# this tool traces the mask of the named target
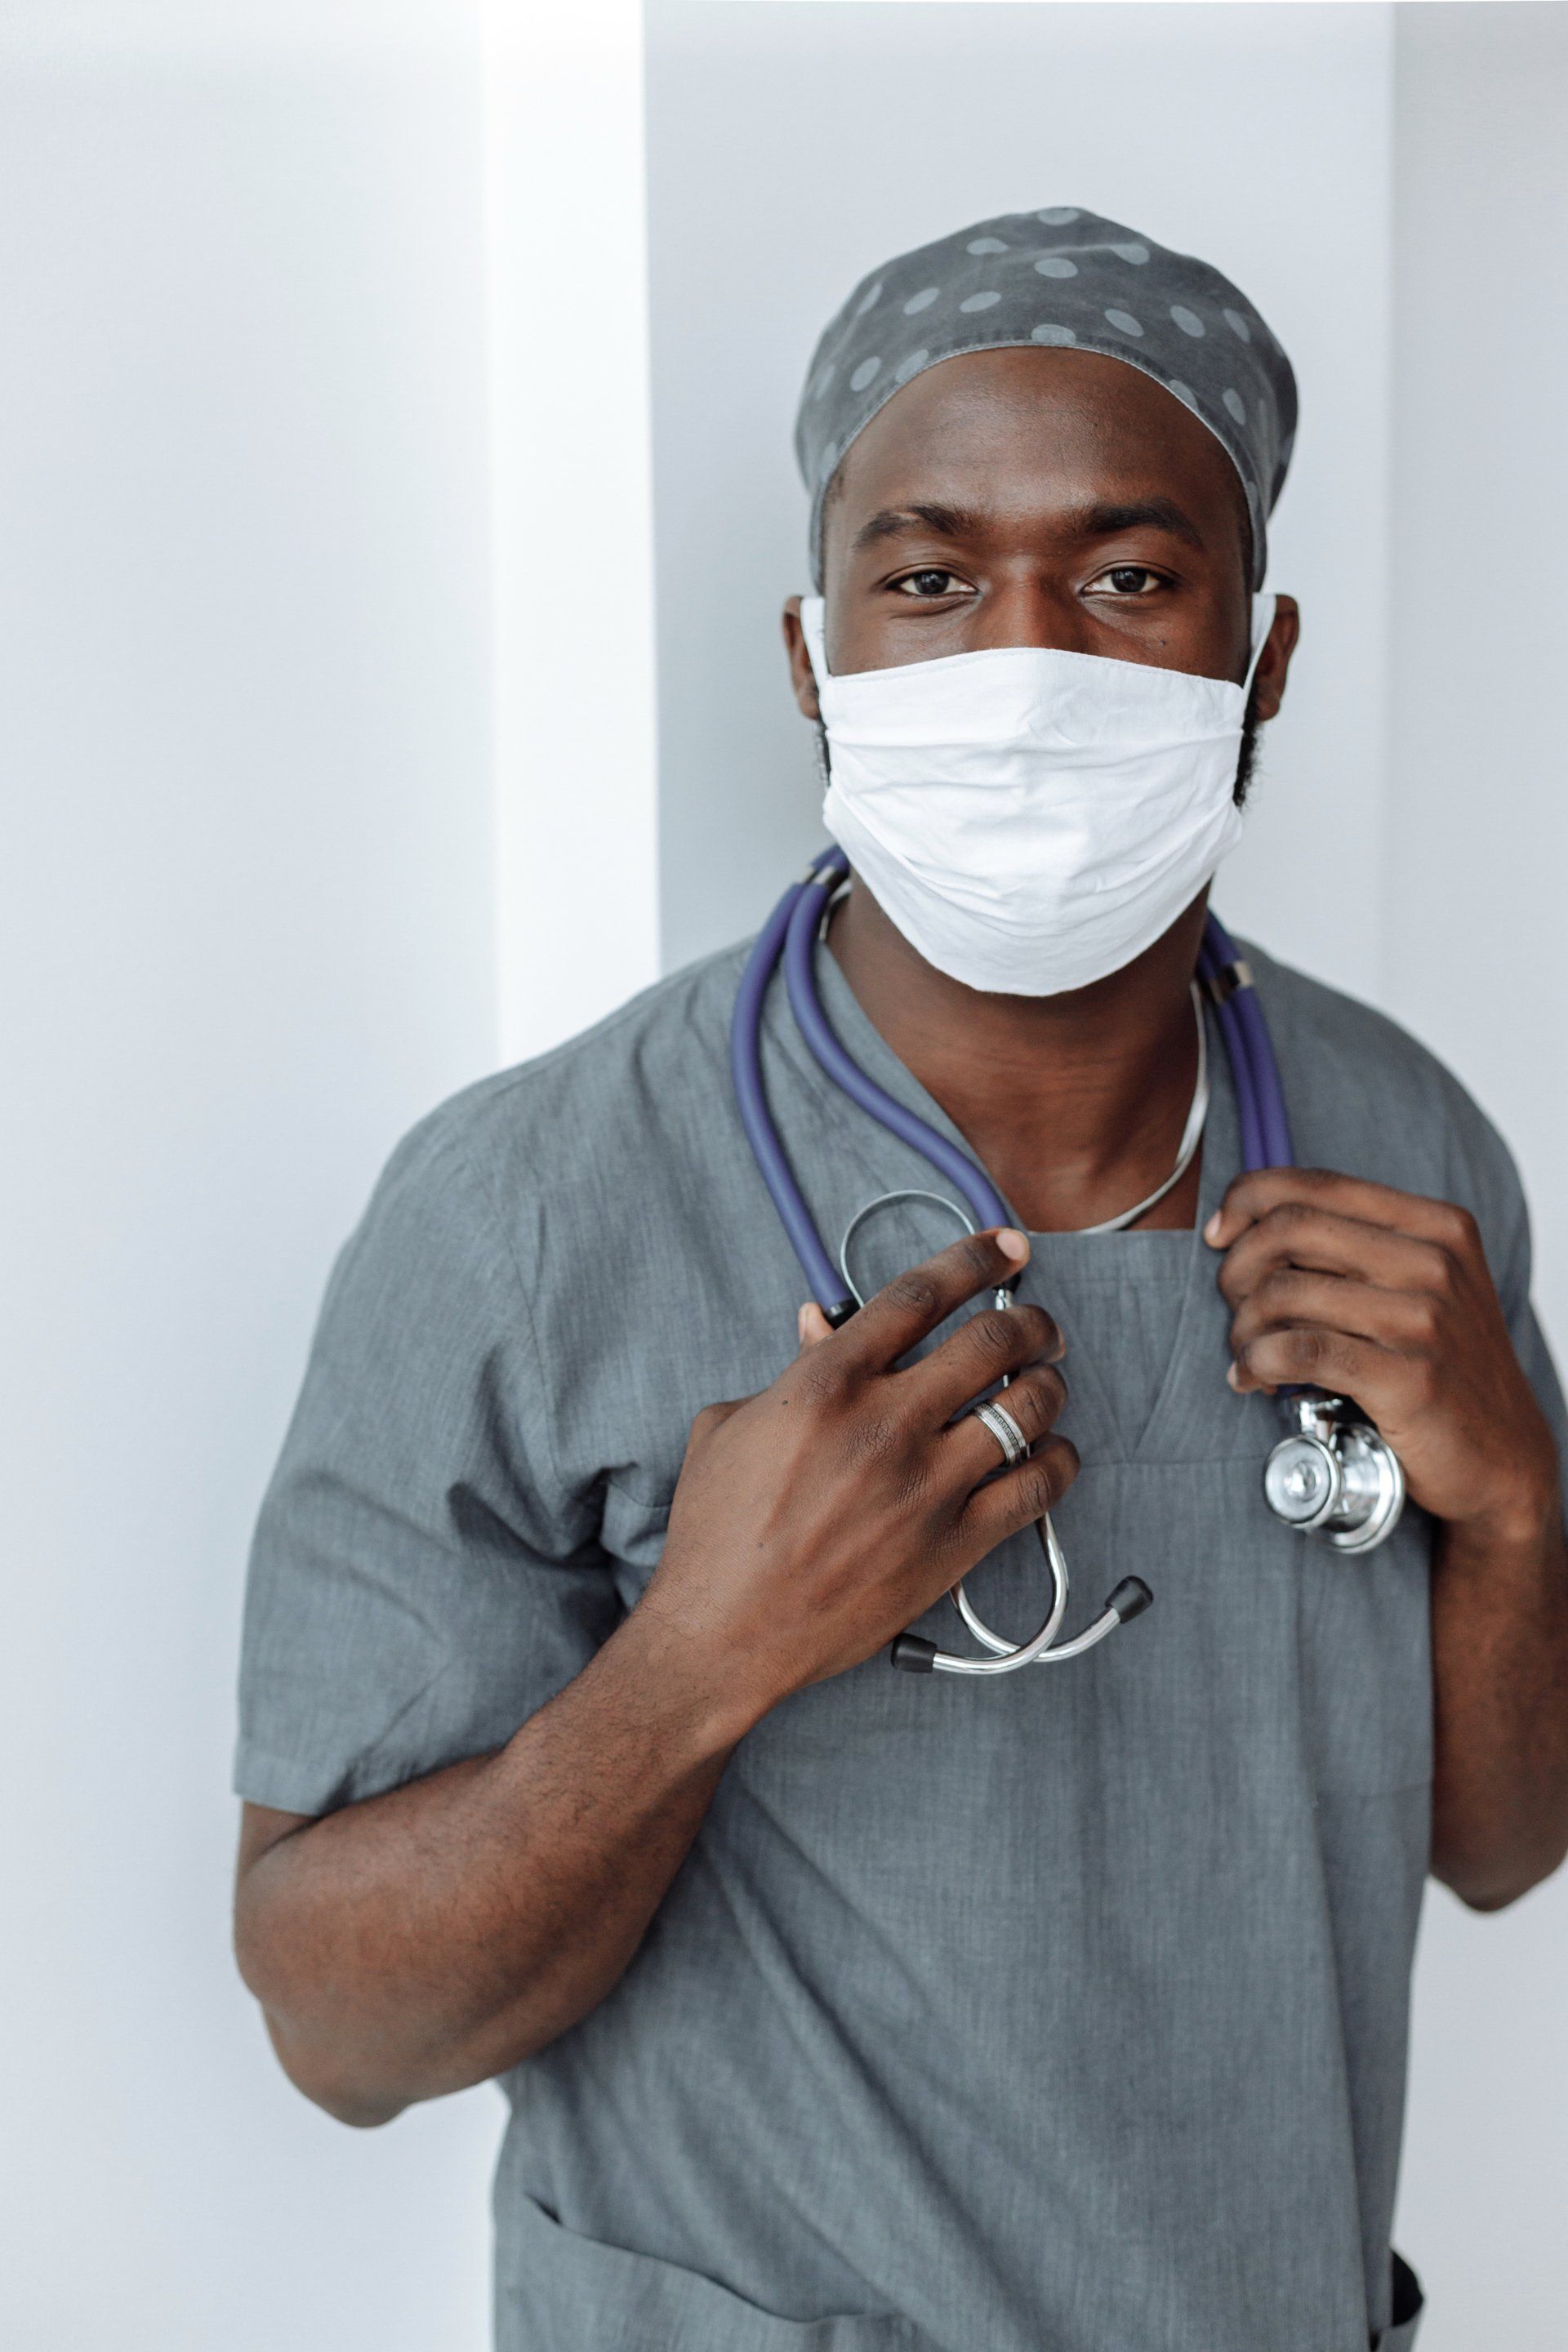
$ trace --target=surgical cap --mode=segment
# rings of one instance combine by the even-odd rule
[[[1102,217],[1067,205],[983,221],[887,263],[858,284],[818,341],[796,416],[795,452],[812,501],[809,535],[813,578],[822,587],[822,517],[826,490],[847,450],[867,424],[907,381],[948,358],[982,350],[1035,345],[1088,351],[1120,359],[1162,383],[1205,424],[1224,446],[1242,482],[1250,520],[1254,589],[1262,585],[1266,568],[1266,522],[1284,481],[1298,421],[1296,384],[1289,359],[1255,307],[1217,269]]]

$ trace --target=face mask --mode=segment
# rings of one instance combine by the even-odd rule
[[[1274,612],[1273,597],[1254,599],[1252,658],[1243,685],[1069,651],[1019,647],[980,651],[837,677],[826,670],[822,598],[803,598],[802,621],[827,738],[830,778],[823,821],[883,909],[926,961],[976,991],[1045,996],[1081,988],[1123,967],[1156,940],[1212,877],[1242,830],[1234,795],[1247,693]]]

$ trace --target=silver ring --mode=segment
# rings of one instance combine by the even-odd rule
[[[996,1400],[985,1400],[971,1408],[972,1415],[983,1424],[1001,1447],[1006,1467],[1010,1469],[1028,1456],[1029,1444],[1018,1424],[1009,1412]]]

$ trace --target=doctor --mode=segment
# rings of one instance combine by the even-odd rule
[[[291,2079],[353,2124],[499,2075],[513,2107],[496,2191],[498,2341],[505,2352],[1384,2352],[1413,2341],[1420,2293],[1390,2243],[1413,1937],[1428,1870],[1481,1910],[1505,1906],[1556,1867],[1568,1845],[1568,1581],[1560,1482],[1563,1402],[1530,1306],[1527,1214],[1506,1149],[1452,1078],[1386,1020],[1249,950],[1303,1165],[1246,1175],[1223,1054],[1199,1151],[1175,1174],[1198,1077],[1193,977],[1211,875],[1240,823],[1257,730],[1278,711],[1299,629],[1292,599],[1262,604],[1267,526],[1296,426],[1292,372],[1258,310],[1215,271],[1113,223],[1061,205],[980,224],[898,259],[855,288],[812,363],[798,433],[821,608],[790,600],[784,629],[799,707],[826,729],[829,824],[856,870],[816,961],[827,1016],[879,1084],[984,1163],[1015,1221],[966,1240],[919,1202],[880,1211],[857,1237],[866,1308],[833,1331],[804,1286],[735,1116],[725,1049],[742,950],[678,974],[573,1045],[447,1103],[400,1146],[333,1276],[303,1392],[256,1539],[243,1667],[237,1951]],[[1272,1517],[1260,1489],[1281,1384],[1348,1393],[1400,1455],[1412,1506],[1382,1549],[1350,1560]],[[886,1646],[906,1626],[951,1643],[955,1580],[1015,1638],[1039,1619],[1035,1518],[1049,1506],[1091,1592],[1140,1574],[1157,1607],[1084,1659],[983,1683],[889,1673]],[[773,989],[762,1034],[767,1099],[819,1230],[835,1238],[873,1195],[933,1182],[926,1162],[834,1092]],[[1072,656],[1074,725],[988,688],[997,650]],[[1002,1378],[1033,1454],[1010,1465],[966,1403]],[[1146,756],[1131,799],[1082,749],[1132,731]],[[1184,722],[1194,695],[1218,697],[1219,791]]]

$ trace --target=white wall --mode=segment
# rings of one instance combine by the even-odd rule
[[[448,5],[17,5],[0,27],[0,709],[4,709],[4,1353],[5,1879],[0,2336],[13,2352],[477,2352],[487,2337],[487,2178],[500,2101],[486,2091],[366,2137],[342,2132],[285,2085],[226,1955],[233,1688],[243,1554],[328,1264],[397,1132],[494,1056],[479,97],[471,11]]]
[[[1394,423],[1389,587],[1393,655],[1384,954],[1388,1005],[1447,1058],[1501,1126],[1518,1153],[1536,1217],[1539,1296],[1563,1359],[1568,1338],[1568,967],[1563,950],[1568,860],[1568,769],[1561,722],[1568,572],[1555,556],[1568,537],[1562,387],[1568,346],[1568,8],[1552,5],[1405,5],[1397,16]],[[1491,2343],[1550,2352],[1563,2345],[1568,2200],[1568,2035],[1562,1994],[1568,1953],[1568,1874],[1500,1918],[1476,1919],[1439,1892],[1429,1901],[1417,1979],[1414,2075],[1400,2229],[1435,2298],[1424,2352],[1464,2352]]]
[[[505,1062],[530,1057],[604,1016],[658,976],[657,806],[642,0],[581,0],[549,7],[531,0],[484,0],[488,298],[495,649],[490,685],[496,765],[500,1046]]]
[[[1286,711],[1270,732],[1248,839],[1223,878],[1224,912],[1298,961],[1369,993],[1378,986],[1387,378],[1390,335],[1391,22],[1385,6],[924,5],[924,0],[648,0],[649,167],[665,957],[677,964],[754,924],[819,835],[810,737],[788,695],[776,616],[785,593],[806,586],[803,502],[789,439],[794,406],[816,336],[858,277],[879,259],[971,219],[1061,199],[1098,209],[1220,264],[1257,299],[1293,355],[1304,386],[1302,430],[1272,537],[1271,584],[1301,597],[1305,630]]]
[[[587,580],[578,654],[540,660],[530,604],[528,348],[516,274],[616,224],[519,152],[511,0],[11,0],[0,29],[1,707],[5,712],[5,1413],[8,1877],[1,2336],[26,2352],[478,2352],[486,2336],[486,2179],[499,2104],[485,2092],[350,2136],[300,2102],[278,2075],[226,1958],[231,1693],[243,1552],[329,1262],[392,1139],[425,1107],[519,1043],[562,1033],[572,1004],[535,997],[542,893],[562,904],[563,855],[527,856],[542,785],[572,792],[590,863],[614,823],[624,986],[650,959],[653,874],[646,541],[636,450],[616,478],[635,547]],[[1302,595],[1308,637],[1226,911],[1306,964],[1390,1003],[1453,1059],[1517,1142],[1537,1206],[1548,1311],[1568,1335],[1559,897],[1564,846],[1551,694],[1564,635],[1554,368],[1564,246],[1562,7],[1115,7],[654,1],[648,68],[665,958],[673,962],[743,929],[816,832],[809,759],[774,645],[778,600],[804,573],[788,419],[811,338],[858,270],[896,245],[1054,189],[1213,255],[1260,299],[1301,364],[1307,399],[1295,476],[1277,521],[1273,581]],[[1423,1952],[1403,2235],[1436,2292],[1430,2349],[1558,2343],[1566,2036],[1557,1999],[1568,1897],[1559,1885],[1494,1922],[1434,1901]],[[580,0],[552,66],[574,106],[626,108],[629,0]],[[633,681],[619,711],[635,784],[572,765],[584,649]],[[551,343],[607,333],[595,273],[557,269]],[[552,496],[584,458],[603,410],[557,402]],[[620,155],[626,238],[643,226]]]

